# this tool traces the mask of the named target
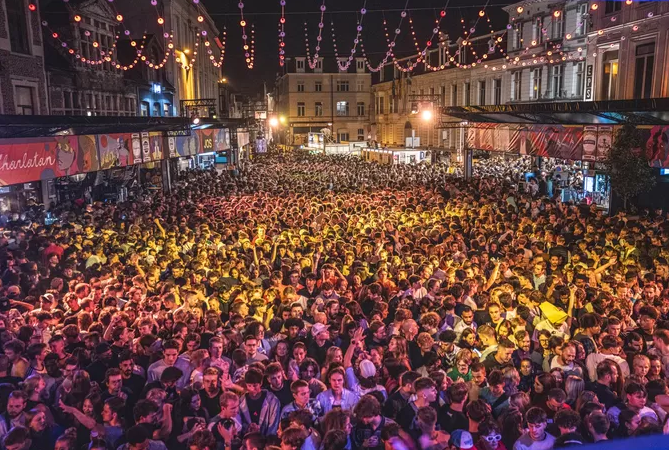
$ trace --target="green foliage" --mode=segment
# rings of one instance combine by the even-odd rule
[[[610,178],[612,191],[622,198],[625,210],[629,200],[644,192],[649,191],[655,184],[656,180],[643,149],[643,140],[635,125],[626,123],[616,134],[608,156],[604,161]]]

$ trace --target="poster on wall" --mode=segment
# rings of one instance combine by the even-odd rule
[[[99,164],[97,147],[95,135],[85,135],[83,136],[78,136],[78,146],[77,171],[80,173],[90,172],[99,170],[100,166]]]
[[[100,169],[107,169],[129,165],[130,146],[131,134],[104,134],[102,135],[97,135],[97,144]]]
[[[142,156],[141,141],[141,137],[139,133],[134,133],[131,135],[132,157],[132,164],[139,164],[143,162]]]
[[[152,161],[160,161],[163,157],[163,145],[164,139],[162,133],[157,132],[149,133],[150,141],[150,157]]]
[[[198,134],[194,132],[189,136],[180,136],[176,137],[176,148],[178,156],[192,156],[197,154],[200,147]]]
[[[597,132],[597,153],[596,160],[601,161],[605,160],[608,156],[612,144],[613,138],[613,126],[599,126]]]
[[[168,158],[175,158],[179,156],[177,152],[176,139],[178,138],[171,136],[166,138],[167,140],[168,154]]]
[[[64,137],[11,140],[3,141],[0,145],[0,186],[3,186],[39,180],[45,180],[57,177],[79,173],[78,167],[94,163],[90,161],[85,163],[86,156],[79,153],[77,136],[62,136]]]
[[[583,151],[583,155],[582,159],[585,161],[595,161],[596,157],[597,147],[597,126],[584,126]]]
[[[215,141],[216,151],[222,151],[230,149],[230,135],[227,129],[219,129],[215,131]]]
[[[201,146],[198,151],[198,153],[207,153],[215,151],[214,140],[214,130],[208,129],[203,130],[197,130],[196,133],[199,134],[200,142]]]
[[[143,132],[141,133],[142,155],[142,159],[144,163],[149,162],[151,162],[151,148],[149,134],[148,132]]]
[[[669,167],[669,127],[665,126],[656,126],[645,132],[648,134],[643,137],[646,142],[646,155],[649,161],[650,167],[665,168]]]

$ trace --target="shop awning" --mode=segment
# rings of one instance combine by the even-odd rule
[[[442,117],[442,123],[461,121],[478,123],[564,125],[619,125],[627,123],[650,126],[659,125],[669,125],[669,98],[656,98],[654,99],[620,100],[592,102],[573,102],[531,103],[479,106],[455,107],[442,107],[442,115],[451,117]]]
[[[48,137],[63,135],[91,135],[113,133],[155,132],[190,132],[193,123],[189,118],[181,117],[142,117],[102,116],[44,116],[0,115],[0,139],[13,138]],[[199,128],[237,128],[244,123],[244,119],[232,119],[223,118],[219,119],[201,120]]]

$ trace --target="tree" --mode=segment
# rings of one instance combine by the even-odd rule
[[[623,201],[623,208],[627,210],[629,200],[644,192],[649,191],[655,184],[656,180],[651,167],[643,149],[643,140],[635,125],[631,124],[626,124],[616,133],[614,141],[606,158],[603,162],[606,166],[610,179],[612,192],[618,195]]]

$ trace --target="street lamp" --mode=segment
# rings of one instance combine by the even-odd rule
[[[427,109],[426,109],[421,112],[421,117],[423,121],[431,121],[433,117],[433,114],[431,110]]]
[[[285,125],[287,120],[285,116],[281,116],[280,115],[279,120],[282,125]]]
[[[275,128],[277,128],[279,125],[279,119],[275,118],[277,117],[272,117],[269,119],[269,123],[270,127]]]

